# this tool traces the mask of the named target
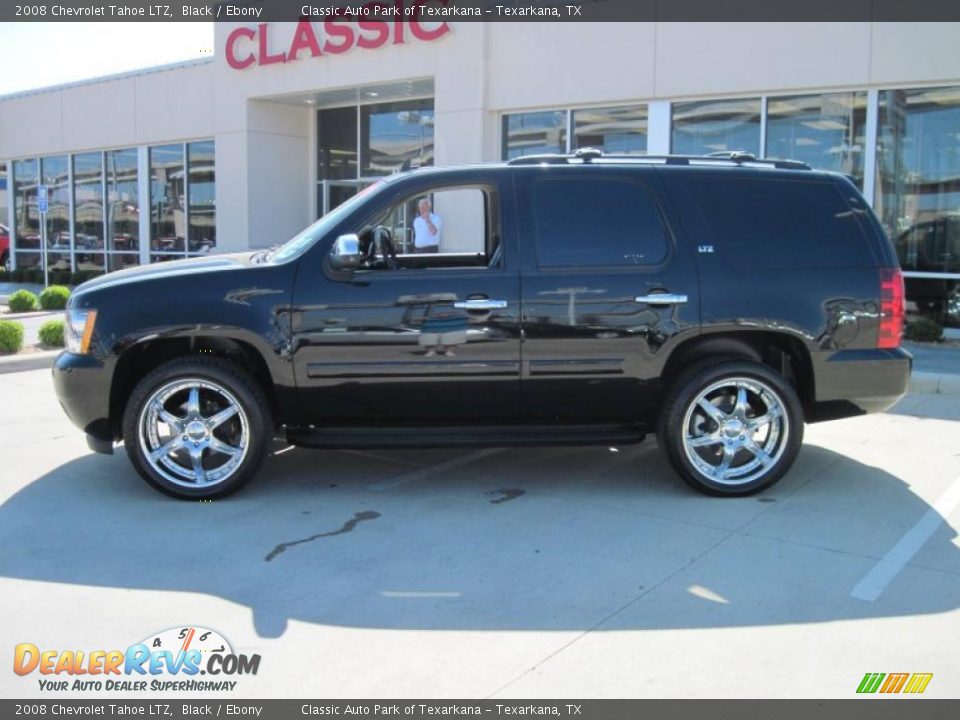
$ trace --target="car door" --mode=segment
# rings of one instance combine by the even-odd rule
[[[304,421],[327,425],[388,425],[497,424],[519,420],[520,314],[519,273],[512,227],[501,219],[513,217],[513,193],[508,174],[466,172],[393,181],[393,191],[382,194],[350,224],[339,227],[337,234],[356,233],[363,246],[376,228],[387,227],[401,252],[392,263],[377,246],[365,266],[346,273],[332,272],[322,256],[305,257],[297,273],[291,319],[295,373]],[[402,252],[419,199],[432,198],[443,221],[439,254],[423,255]],[[327,254],[335,238],[325,238],[320,253]]]
[[[669,354],[678,343],[700,331],[699,281],[695,261],[689,249],[678,242],[655,168],[637,166],[623,167],[581,165],[515,168],[519,206],[526,208],[520,224],[520,244],[522,248],[523,332],[522,402],[526,421],[542,423],[632,423],[654,412],[660,377]]]

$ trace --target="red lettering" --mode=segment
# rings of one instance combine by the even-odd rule
[[[256,33],[251,28],[239,27],[232,31],[227,37],[225,49],[227,63],[231,68],[239,70],[245,69],[255,62],[255,55],[251,53],[241,60],[236,53],[236,43],[242,37],[252,41],[256,37]]]
[[[259,31],[259,54],[258,65],[266,65],[280,63],[285,63],[287,60],[285,53],[270,55],[268,49],[268,23],[263,23],[258,25]]]
[[[306,21],[300,21],[297,25],[293,40],[288,51],[287,56],[288,61],[296,61],[300,52],[305,49],[309,50],[312,57],[317,57],[321,55],[321,49],[318,41],[310,22]]]
[[[335,54],[343,53],[352,48],[354,41],[354,32],[349,26],[337,24],[341,21],[327,19],[324,24],[325,33],[328,39],[324,43],[323,50],[328,53]],[[338,43],[332,42],[330,38],[341,38],[342,42]]]
[[[404,33],[403,31],[404,21],[399,19],[394,21],[394,35],[393,44],[404,44]],[[400,18],[404,17],[405,9],[404,4],[404,0],[394,0],[394,7],[397,13],[396,17]]]
[[[387,41],[389,37],[389,25],[385,22],[360,21],[359,23],[360,31],[357,42],[358,47],[365,49],[374,49],[383,46]],[[370,37],[363,34],[363,30],[377,33],[375,37]]]

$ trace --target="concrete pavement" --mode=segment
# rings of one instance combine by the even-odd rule
[[[155,493],[138,478],[123,455],[93,456],[57,406],[46,370],[0,376],[0,398],[15,411],[0,415],[0,614],[0,648],[26,641],[53,648],[119,648],[166,628],[194,624],[216,629],[243,652],[262,654],[261,672],[240,682],[239,697],[824,697],[852,697],[864,672],[934,672],[927,697],[960,696],[960,660],[952,639],[960,635],[960,491],[960,404],[942,395],[910,395],[890,413],[810,426],[797,466],[777,487],[757,497],[724,501],[694,494],[672,474],[652,441],[634,447],[355,452],[315,451],[277,446],[252,485],[233,498],[213,503],[181,503]],[[39,696],[36,679],[0,672],[0,696]]]

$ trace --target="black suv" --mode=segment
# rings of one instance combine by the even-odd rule
[[[294,445],[325,448],[631,443],[654,431],[677,473],[694,488],[715,495],[745,495],[769,487],[786,473],[799,453],[805,423],[885,410],[906,392],[912,357],[899,347],[904,313],[903,283],[894,248],[860,193],[846,177],[787,161],[758,160],[744,153],[718,157],[617,157],[586,150],[571,156],[532,156],[500,164],[399,173],[369,187],[277,249],[176,262],[113,273],[78,287],[67,308],[68,349],[57,358],[52,374],[61,403],[96,451],[107,452],[121,439],[135,468],[153,487],[179,498],[226,496],[252,477],[276,434]]]

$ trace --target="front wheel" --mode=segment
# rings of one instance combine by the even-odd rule
[[[689,485],[704,493],[723,496],[739,496],[753,494],[771,486],[787,472],[797,457],[803,437],[803,413],[801,403],[793,387],[778,373],[759,363],[740,361],[725,361],[712,365],[700,366],[680,376],[672,387],[660,419],[658,438],[674,468]]]
[[[256,381],[239,367],[223,359],[190,357],[170,361],[151,372],[135,388],[124,413],[123,428],[125,446],[132,464],[148,483],[162,492],[181,499],[211,499],[225,496],[237,490],[254,475],[273,435],[268,403]]]

